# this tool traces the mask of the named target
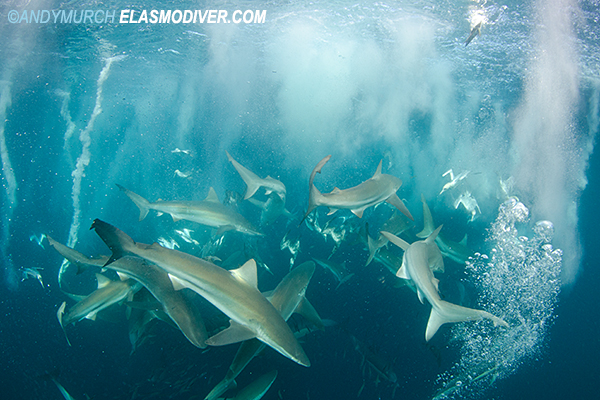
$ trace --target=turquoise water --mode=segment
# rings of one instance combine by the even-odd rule
[[[300,339],[312,365],[306,369],[268,349],[239,376],[240,388],[271,368],[280,371],[266,398],[532,398],[593,397],[592,382],[598,371],[594,287],[598,280],[595,264],[597,176],[598,160],[593,151],[599,124],[599,88],[598,6],[595,2],[543,1],[526,3],[458,2],[217,2],[198,5],[204,10],[267,10],[264,23],[175,24],[73,23],[10,23],[10,11],[39,10],[114,10],[191,9],[184,2],[76,3],[12,1],[0,6],[0,148],[2,175],[0,250],[2,262],[0,343],[3,355],[1,382],[8,398],[61,398],[47,374],[51,373],[76,398],[203,398],[225,374],[238,345],[198,350],[162,320],[151,323],[146,340],[132,353],[124,305],[115,308],[105,319],[85,320],[67,328],[70,348],[55,316],[61,303],[74,304],[64,292],[89,294],[96,286],[93,270],[77,275],[49,245],[35,242],[43,233],[88,255],[110,254],[90,227],[94,218],[104,219],[143,243],[174,240],[182,251],[222,263],[240,250],[236,260],[258,259],[269,268],[258,267],[258,287],[270,291],[294,266],[313,258],[345,264],[347,279],[340,285],[334,274],[318,265],[306,296],[330,326]],[[497,328],[487,321],[444,325],[429,343],[423,339],[431,306],[420,303],[411,288],[401,287],[381,261],[365,265],[369,252],[363,240],[365,229],[373,238],[394,210],[387,204],[368,208],[360,219],[345,209],[331,215],[321,206],[299,225],[308,205],[308,179],[317,162],[329,154],[333,156],[314,181],[321,192],[353,187],[370,178],[382,159],[383,172],[403,180],[397,193],[415,218],[414,226],[400,236],[412,243],[423,228],[422,194],[447,240],[458,242],[466,235],[472,258],[465,264],[445,257],[445,273],[437,274],[443,299],[490,312],[508,321],[510,328]],[[139,209],[116,187],[118,183],[150,200],[204,200],[212,186],[220,199],[237,198],[237,211],[264,233],[260,238],[230,231],[215,237],[215,229],[153,212],[138,222]],[[261,177],[271,176],[286,184],[286,207],[293,217],[279,216],[271,224],[261,224],[261,210],[241,197],[247,188],[225,153]],[[213,332],[227,325],[227,318],[199,296],[192,296]],[[387,381],[368,364],[366,348],[395,373],[398,382]],[[34,278],[21,279],[26,268],[40,268],[43,286]],[[470,31],[482,20],[481,34],[465,47]],[[477,206],[467,210],[459,200],[476,199]],[[449,180],[451,168],[457,184],[440,193]],[[192,230],[190,243],[175,231]],[[301,317],[292,317],[291,326],[304,327]],[[403,252],[389,244],[387,249],[400,258]],[[281,244],[299,245],[294,255]],[[261,189],[255,198],[269,199]]]

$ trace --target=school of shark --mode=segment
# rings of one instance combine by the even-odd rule
[[[44,234],[30,238],[41,246],[49,245],[65,259],[57,278],[66,298],[57,309],[58,324],[70,346],[69,332],[72,325],[84,320],[99,321],[102,315],[115,308],[125,313],[133,353],[149,335],[149,323],[155,320],[163,321],[182,333],[192,347],[203,349],[238,344],[239,348],[225,377],[211,388],[207,387],[204,399],[217,399],[232,393],[235,399],[261,399],[278,376],[277,369],[259,377],[242,389],[236,389],[236,379],[253,358],[268,347],[302,367],[311,367],[310,354],[303,349],[300,338],[317,330],[340,329],[351,341],[350,348],[355,349],[362,359],[364,381],[357,394],[361,396],[369,377],[378,385],[382,381],[390,388],[392,399],[402,387],[391,363],[335,321],[320,317],[318,304],[312,304],[305,294],[317,267],[332,274],[337,284],[334,291],[352,279],[357,272],[335,261],[335,252],[345,243],[357,244],[366,269],[371,263],[380,265],[394,278],[395,286],[415,293],[422,304],[432,308],[426,327],[412,320],[415,329],[424,331],[423,339],[428,343],[442,325],[485,320],[496,329],[509,328],[504,316],[443,300],[436,275],[445,272],[445,262],[465,267],[474,254],[464,239],[456,243],[446,238],[442,225],[436,227],[426,199],[422,195],[423,229],[416,233],[418,223],[399,196],[402,183],[400,178],[383,173],[380,161],[373,176],[353,187],[322,193],[315,185],[315,177],[332,158],[328,155],[316,165],[308,178],[309,194],[308,208],[301,219],[286,209],[286,187],[284,183],[269,176],[262,178],[238,162],[227,152],[226,157],[246,185],[246,193],[227,205],[220,201],[215,190],[211,187],[205,200],[159,200],[152,202],[122,185],[116,184],[123,196],[123,207],[139,210],[139,222],[147,218],[150,210],[156,211],[155,219],[166,213],[171,217],[170,230],[150,244],[141,243],[126,233],[128,226],[118,226],[97,218],[90,227],[108,247],[105,254],[86,255]],[[256,242],[263,240],[281,240],[280,249],[290,253],[289,271],[272,290],[259,291],[258,271],[274,274],[257,253]],[[302,249],[302,237],[293,237],[292,231],[304,223],[312,234],[334,242],[329,259],[313,257],[310,249]],[[97,289],[85,295],[69,293],[65,280],[69,269],[76,270],[75,277],[94,274],[97,281]],[[225,236],[235,235],[244,242],[245,252],[225,250],[230,253],[224,261],[217,254]],[[206,317],[195,296],[200,297],[229,319],[229,323],[205,321]],[[268,237],[261,229],[280,218],[291,228],[282,239]],[[256,206],[261,224],[259,229],[239,212],[236,203],[245,200]],[[455,178],[450,170],[452,181],[444,185],[439,193],[456,190],[468,171]],[[36,269],[23,270],[23,279],[34,278],[44,287],[41,273]],[[189,226],[207,230],[211,234],[201,242]],[[379,213],[392,216],[379,225],[376,220]],[[296,259],[301,252],[311,260],[298,264]],[[315,210],[322,206],[329,207],[328,215],[319,214]],[[378,226],[378,235],[374,240],[368,230]],[[67,397],[69,393],[53,378],[60,391]],[[183,219],[188,225],[182,229],[179,224]],[[302,322],[290,318],[295,313]],[[185,242],[187,251],[179,250]],[[472,214],[461,212],[465,219]],[[365,217],[367,208],[373,210]]]

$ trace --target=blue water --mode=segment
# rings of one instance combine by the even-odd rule
[[[123,305],[114,309],[108,320],[85,320],[66,328],[72,345],[68,346],[55,314],[63,300],[73,304],[58,286],[58,275],[63,259],[56,251],[29,239],[44,233],[91,256],[110,252],[89,226],[96,217],[108,221],[145,244],[166,236],[177,240],[183,251],[200,256],[212,229],[152,212],[140,223],[136,206],[115,187],[118,183],[151,200],[203,200],[212,186],[223,201],[228,190],[243,193],[246,185],[226,158],[225,150],[260,177],[273,176],[287,185],[287,207],[296,219],[278,218],[273,224],[260,227],[266,236],[257,239],[229,231],[214,255],[224,259],[243,247],[254,250],[273,273],[259,268],[259,289],[270,290],[289,272],[290,252],[279,248],[285,234],[301,240],[295,266],[312,258],[329,258],[334,243],[300,222],[308,203],[308,178],[315,165],[329,153],[333,157],[314,181],[322,192],[352,187],[371,177],[382,158],[384,171],[404,181],[398,193],[415,217],[415,226],[403,236],[411,242],[423,227],[422,193],[447,238],[459,242],[467,233],[469,247],[478,254],[467,267],[446,258],[446,273],[438,275],[442,294],[452,301],[496,313],[512,325],[506,330],[484,323],[445,324],[428,344],[423,338],[431,306],[421,304],[411,289],[394,287],[392,274],[378,262],[364,267],[369,252],[354,233],[330,256],[355,275],[340,286],[332,274],[318,266],[306,294],[321,316],[338,324],[300,339],[312,366],[305,369],[268,348],[237,379],[240,388],[264,372],[278,368],[279,376],[264,399],[392,398],[394,384],[379,380],[353,346],[352,335],[388,362],[399,379],[394,398],[430,399],[448,388],[447,397],[510,399],[595,398],[600,352],[595,288],[600,281],[597,264],[599,174],[600,160],[593,151],[600,118],[599,6],[595,1],[481,2],[423,2],[211,2],[197,7],[226,10],[267,10],[264,24],[32,24],[7,22],[10,10],[57,10],[189,9],[184,2],[10,2],[0,5],[0,153],[2,164],[0,251],[0,385],[3,399],[62,398],[47,374],[51,374],[76,398],[203,398],[225,374],[238,345],[199,350],[177,331],[159,320],[150,327],[148,338],[132,355]],[[330,217],[323,206],[314,212],[319,225],[345,223],[348,229],[367,225],[372,237],[393,211],[387,204],[368,209],[360,220],[345,209]],[[512,195],[530,212],[528,218],[515,224],[515,242],[498,233],[504,203]],[[92,270],[79,275],[67,268],[61,289],[85,295],[96,286]],[[553,223],[552,260],[545,258],[533,226],[542,219]],[[225,326],[228,318],[197,297],[210,329]],[[468,190],[480,206],[474,217],[453,202]],[[456,187],[439,195],[451,167],[455,174],[471,171]],[[260,210],[241,200],[238,211],[259,227]],[[45,288],[35,279],[21,280],[25,268],[41,268]],[[174,231],[189,228],[201,245],[186,244]],[[463,44],[473,26],[483,19],[481,34],[467,46]],[[502,193],[500,181],[514,184]]]

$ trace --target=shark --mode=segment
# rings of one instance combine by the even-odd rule
[[[253,196],[262,186],[265,190],[265,193],[268,197],[272,192],[278,195],[283,203],[285,203],[286,197],[286,187],[282,182],[269,176],[262,178],[240,164],[226,151],[226,154],[229,162],[231,162],[246,184],[247,188],[243,199],[246,200]]]
[[[382,160],[379,164],[375,173],[371,178],[354,187],[342,190],[335,187],[332,192],[323,194],[318,190],[314,184],[314,179],[317,173],[321,173],[321,169],[330,159],[332,155],[328,155],[319,162],[313,170],[310,176],[309,183],[309,203],[307,211],[301,223],[316,208],[320,206],[326,206],[330,208],[329,216],[341,209],[348,209],[359,218],[361,218],[365,209],[383,202],[387,202],[398,209],[410,219],[414,220],[411,214],[402,201],[396,194],[403,182],[399,178],[386,174],[382,174]]]
[[[271,193],[266,201],[261,201],[253,198],[247,199],[250,203],[261,209],[261,226],[268,225],[272,224],[279,216],[283,215],[287,218],[290,219],[294,218],[293,214],[285,208],[285,203],[277,193]]]
[[[245,387],[238,392],[234,397],[228,399],[235,400],[259,400],[263,398],[263,397],[269,389],[276,378],[278,373],[276,369],[261,376]]]
[[[451,259],[460,264],[465,264],[470,257],[473,256],[473,251],[467,247],[467,236],[466,234],[460,242],[452,241],[448,239],[441,233],[436,236],[435,241],[443,256]],[[421,199],[423,206],[424,226],[423,230],[415,235],[420,238],[426,238],[434,232],[435,228],[432,214],[424,196],[422,194]]]
[[[316,263],[333,274],[338,282],[336,289],[355,275],[349,272],[345,265],[345,261],[341,264],[336,263],[329,261],[325,261],[313,258],[314,262]]]
[[[423,304],[426,299],[432,307],[425,334],[425,338],[428,342],[443,324],[484,319],[489,319],[497,326],[509,327],[506,322],[488,312],[464,307],[442,300],[438,292],[438,281],[433,275],[432,269],[444,269],[439,267],[443,262],[442,254],[434,241],[443,226],[440,226],[424,240],[409,244],[400,238],[388,232],[382,231],[382,235],[386,236],[392,243],[404,250],[402,265],[396,275],[403,279],[411,280],[416,287],[419,299]]]
[[[167,273],[163,270],[143,259],[136,257],[126,256],[115,261],[107,265],[106,268],[114,270],[121,275],[123,274],[136,280],[142,284],[156,299],[162,307],[162,309],[175,323],[179,329],[193,345],[199,348],[206,348],[205,342],[208,337],[204,322],[195,304],[182,293],[174,289]]]
[[[141,288],[140,284],[132,279],[128,279],[119,281],[114,281],[101,274],[97,273],[98,288],[93,292],[78,302],[65,313],[66,302],[62,303],[57,313],[57,317],[60,324],[63,329],[70,324],[85,319],[95,320],[98,313],[99,312],[114,304],[121,302],[129,295],[136,292]]]
[[[372,348],[361,341],[353,335],[350,335],[354,348],[362,357],[363,375],[365,374],[365,368],[368,367],[370,371],[374,371],[376,376],[376,387],[381,380],[389,383],[393,386],[391,399],[394,399],[397,388],[400,387],[396,374],[392,367],[392,363],[385,359],[379,354],[375,352]],[[359,391],[359,396],[364,388],[365,384],[363,381],[363,385]]]
[[[265,294],[267,298],[280,313],[282,317],[287,321],[294,311],[301,314],[319,329],[324,329],[324,324],[316,311],[304,296],[307,286],[315,270],[315,265],[312,261],[308,261],[295,268],[286,275],[273,291]],[[236,378],[252,359],[264,349],[266,345],[257,339],[252,339],[243,342],[240,346],[223,380],[218,383],[205,398],[205,400],[214,400],[224,393],[229,388],[233,386]]]
[[[381,230],[393,233],[393,234],[398,235],[411,228],[414,225],[402,215],[394,211],[394,214],[385,222],[381,228]],[[366,232],[367,244],[369,251],[369,256],[365,265],[369,265],[381,247],[387,245],[388,241],[383,235],[379,234],[377,239],[372,239]]]
[[[219,333],[218,340],[209,338],[205,343],[209,345],[222,345],[250,339],[255,337],[288,358],[304,366],[310,366],[310,361],[289,327],[276,309],[257,289],[256,263],[251,259],[239,268],[229,271],[207,261],[176,250],[166,249],[156,243],[150,245],[134,242],[132,238],[117,228],[97,218],[91,226],[111,250],[112,254],[107,265],[126,255],[133,255],[143,258],[156,265],[167,272],[176,290],[189,288],[202,296],[230,318],[230,327]]]
[[[141,196],[117,184],[117,187],[122,191],[137,205],[140,210],[140,214],[139,221],[143,220],[151,209],[156,210],[161,216],[163,213],[170,214],[174,221],[186,220],[212,227],[218,228],[217,236],[228,230],[232,230],[251,235],[264,235],[240,214],[222,204],[219,200],[214,189],[211,187],[205,200],[201,201],[165,201],[159,200],[155,202],[150,202]]]

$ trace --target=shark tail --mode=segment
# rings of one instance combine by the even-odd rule
[[[351,273],[342,278],[338,284],[335,289],[336,290],[344,283],[346,282],[356,274],[353,273]]]
[[[129,190],[118,184],[117,183],[117,187],[129,197],[136,205],[140,210],[139,222],[141,221],[147,216],[149,209],[149,201],[137,194]]]
[[[94,229],[99,236],[106,244],[113,253],[105,265],[108,265],[120,258],[130,253],[130,249],[136,245],[132,238],[119,229],[99,219],[95,219],[90,229]]]
[[[261,186],[259,182],[252,180],[245,180],[247,187],[244,197],[244,200],[247,200],[255,194]]]
[[[261,186],[261,179],[255,174],[251,171],[239,164],[226,150],[226,154],[229,162],[231,162],[234,167],[246,184],[247,188],[244,196],[244,200],[247,200],[255,194]]]
[[[422,238],[427,238],[435,229],[435,227],[432,215],[428,205],[423,194],[422,193],[421,199],[423,206],[423,212],[424,226],[423,230],[416,235],[417,237]]]
[[[314,179],[317,173],[321,173],[322,167],[330,160],[331,156],[330,154],[324,158],[316,165],[311,174],[309,181],[309,203],[307,211],[304,216],[300,224],[304,221],[309,214],[317,207],[319,206],[322,195],[320,191],[314,186]]]
[[[509,325],[503,320],[485,311],[473,309],[456,305],[442,300],[440,300],[438,304],[432,308],[426,331],[426,341],[429,341],[435,334],[441,325],[448,323],[452,323],[485,319],[489,319],[493,321],[495,326],[501,326],[508,327]]]
[[[367,234],[367,245],[368,243],[369,256],[365,265],[367,266],[371,263],[373,259],[380,247],[377,246],[377,241],[373,239]]]

